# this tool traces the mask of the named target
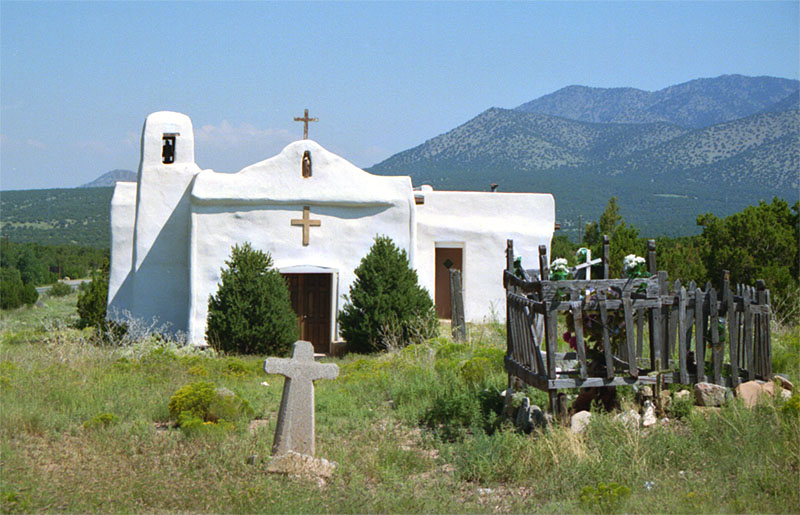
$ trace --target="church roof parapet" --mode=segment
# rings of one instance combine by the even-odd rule
[[[297,204],[387,206],[407,201],[413,202],[411,179],[407,176],[394,177],[373,175],[357,167],[343,158],[330,152],[312,140],[301,140],[290,144],[274,157],[249,166],[234,174],[219,173],[206,169],[196,177],[191,196],[193,204],[212,205]],[[311,156],[313,174],[309,177],[302,176],[303,157],[306,152]]]

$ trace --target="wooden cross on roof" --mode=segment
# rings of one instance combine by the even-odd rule
[[[304,117],[295,117],[293,121],[300,121],[304,122],[304,139],[308,139],[308,126],[309,122],[316,122],[320,120],[317,118],[309,118],[309,114],[308,109],[304,109]]]

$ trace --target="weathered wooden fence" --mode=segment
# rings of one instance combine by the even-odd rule
[[[507,293],[507,350],[505,365],[511,384],[514,377],[532,386],[550,392],[551,410],[558,412],[557,392],[560,388],[603,387],[661,381],[688,384],[708,382],[734,387],[742,381],[771,378],[770,317],[769,292],[760,280],[755,288],[737,284],[732,291],[726,271],[719,292],[708,283],[702,289],[693,283],[685,286],[678,281],[669,286],[666,272],[655,272],[655,242],[649,241],[647,263],[652,275],[646,279],[608,279],[607,247],[603,254],[605,279],[550,281],[548,277],[546,249],[540,246],[540,278],[535,278],[527,271],[522,279],[513,273],[513,243],[509,239],[504,283]],[[568,313],[572,314],[575,352],[559,352],[558,336],[564,333],[564,318],[558,315]],[[593,344],[600,355],[589,361],[585,323],[600,323],[600,341]],[[617,335],[618,349],[612,343],[616,332],[624,328],[624,341]],[[537,330],[543,324],[544,331]]]

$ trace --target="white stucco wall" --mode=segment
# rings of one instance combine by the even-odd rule
[[[190,187],[194,178],[201,170],[194,162],[194,140],[191,120],[183,114],[171,112],[157,112],[148,116],[143,127],[141,158],[138,176],[137,201],[133,248],[133,288],[131,312],[134,317],[149,321],[155,318],[160,322],[170,324],[170,330],[179,331],[187,330],[190,299],[189,290]],[[162,164],[163,134],[176,134],[174,163]]]
[[[237,174],[226,174],[204,171],[197,177],[192,192],[191,274],[192,298],[189,335],[192,342],[201,343],[205,334],[208,297],[216,291],[222,268],[233,244],[249,241],[254,248],[270,252],[277,268],[300,267],[338,271],[338,308],[344,304],[343,298],[355,278],[353,272],[374,242],[375,235],[388,235],[413,258],[415,232],[413,194],[409,177],[387,177],[371,175],[308,139],[288,145],[278,156],[246,168]],[[321,226],[310,228],[309,246],[302,246],[302,227],[291,225],[291,219],[302,219],[304,206],[310,207],[310,220],[321,220]],[[304,151],[310,151],[312,162],[312,177],[303,178],[300,170]]]
[[[435,296],[435,250],[437,246],[463,248],[463,265],[462,276],[465,317],[468,321],[481,322],[494,314],[501,318],[505,317],[505,292],[502,282],[502,274],[506,264],[505,260],[506,240],[513,239],[516,256],[522,256],[525,268],[538,268],[538,245],[548,246],[548,254],[555,223],[555,208],[553,196],[549,194],[460,192],[434,191],[426,188],[414,193],[424,197],[424,204],[417,206],[417,266],[420,283]]]
[[[136,201],[137,183],[127,182],[117,182],[112,196],[110,216],[111,236],[109,288],[107,310],[109,320],[123,320],[125,312],[129,312],[132,308],[132,265],[134,226],[136,211]]]

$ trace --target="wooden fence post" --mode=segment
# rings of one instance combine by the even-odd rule
[[[695,307],[694,311],[695,319],[695,351],[697,382],[705,382],[705,323],[704,311],[706,294],[699,287],[695,291]]]
[[[609,267],[610,255],[610,244],[608,235],[602,235],[602,253],[603,275],[602,279],[609,279],[610,277]]]
[[[456,269],[450,269],[451,318],[451,329],[453,337],[456,341],[466,341],[466,328],[464,312],[463,295],[461,276],[461,271]]]
[[[736,308],[733,292],[731,291],[729,274],[729,270],[723,270],[723,292],[727,317],[728,333],[728,341],[730,358],[731,376],[731,386],[735,388],[740,383],[739,374],[739,364],[738,341],[739,332]]]
[[[647,241],[647,249],[646,264],[648,272],[651,276],[657,274],[656,257],[656,245],[655,240],[651,239]]]
[[[549,264],[547,256],[547,249],[545,245],[539,245],[539,254],[540,276],[541,280],[544,281],[549,280]]]
[[[771,365],[771,358],[769,318],[769,313],[762,313],[758,315],[758,326],[757,340],[758,338],[757,354],[758,364],[757,371],[763,380],[770,380],[772,376]],[[758,279],[756,283],[756,301],[759,306],[765,306],[767,303],[767,292],[764,280]]]

